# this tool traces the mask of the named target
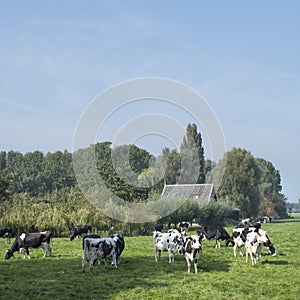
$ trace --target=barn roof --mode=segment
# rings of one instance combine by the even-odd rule
[[[202,200],[209,200],[213,198],[216,199],[216,195],[213,184],[177,184],[173,185],[165,185],[161,196],[168,197],[185,198],[189,199],[190,198],[194,198]]]

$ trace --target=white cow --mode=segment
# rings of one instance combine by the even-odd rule
[[[155,230],[153,234],[154,246],[154,253],[155,261],[157,262],[160,260],[161,256],[161,252],[167,251],[168,252],[169,262],[170,263],[174,261],[174,256],[181,240],[181,235],[178,230],[174,229],[170,229],[167,233],[163,233],[156,231]]]
[[[268,251],[272,256],[276,256],[276,251],[275,247],[271,242],[268,236],[267,232],[262,229],[254,227],[251,227],[247,228],[237,228],[233,229],[233,232],[232,239],[234,243],[233,250],[234,255],[236,258],[236,250],[238,249],[240,256],[243,256],[241,249],[245,244],[247,237],[250,232],[255,232],[259,234],[264,240],[265,241],[263,245],[264,246],[268,247]]]
[[[245,240],[246,256],[246,264],[248,261],[248,255],[250,255],[252,263],[252,265],[256,265],[261,255],[261,252],[263,248],[265,243],[267,243],[268,240],[266,235],[264,234],[259,234],[258,232],[252,231],[247,234],[246,242]]]

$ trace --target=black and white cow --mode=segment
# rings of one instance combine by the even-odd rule
[[[258,219],[252,219],[248,218],[248,219],[241,220],[239,224],[235,227],[238,228],[247,228],[252,227],[261,228],[261,221]]]
[[[181,221],[183,222],[178,223],[178,227],[180,228],[181,233],[186,234],[187,234],[188,231],[191,225],[190,223],[186,221]]]
[[[232,238],[234,244],[233,249],[233,253],[236,258],[236,250],[238,249],[240,256],[243,256],[241,249],[244,246],[247,239],[247,235],[251,232],[255,232],[265,239],[264,246],[268,248],[268,251],[272,256],[276,256],[276,249],[274,245],[271,242],[268,236],[267,232],[260,228],[254,227],[248,227],[244,228],[237,228],[233,229],[233,233]]]
[[[12,235],[12,228],[8,226],[3,226],[1,227],[0,228],[0,237],[6,237],[6,242],[9,243],[10,243],[10,239]]]
[[[254,231],[250,231],[247,235],[245,243],[246,253],[246,264],[248,261],[248,255],[250,255],[252,263],[252,265],[256,265],[258,261],[258,260],[261,256],[261,252],[264,246],[268,241],[267,235],[263,234],[258,233],[260,232]]]
[[[216,244],[215,246],[216,248],[220,248],[220,245],[221,241],[225,240],[226,242],[226,246],[228,246],[229,242],[231,242],[233,246],[233,242],[230,236],[227,232],[224,227],[218,226],[199,226],[196,231],[199,236],[201,237],[202,241],[206,240],[210,240],[214,239],[216,240]]]
[[[183,242],[179,249],[179,254],[183,255],[185,256],[188,267],[188,273],[190,273],[190,271],[191,263],[194,262],[194,270],[196,275],[198,271],[198,263],[200,255],[202,251],[201,238],[199,235],[194,235],[188,236],[188,235],[183,237]]]
[[[81,237],[82,234],[90,234],[91,230],[92,232],[92,227],[89,225],[80,225],[75,227],[73,232],[71,236],[70,237],[70,241],[71,241],[76,237]]]
[[[157,262],[160,260],[161,256],[161,252],[165,252],[166,251],[168,252],[169,262],[170,263],[174,261],[174,256],[177,250],[182,239],[181,235],[178,230],[174,229],[170,229],[167,233],[163,233],[156,231],[155,230],[153,234],[154,248],[154,253],[155,261]]]
[[[15,239],[14,243],[13,244],[10,249],[8,249],[5,255],[5,259],[9,259],[10,257],[14,256],[14,252],[19,251],[24,254],[24,260],[26,257],[26,253],[29,260],[30,259],[29,248],[39,248],[39,247],[43,248],[44,252],[44,259],[46,256],[48,252],[51,257],[52,255],[52,250],[50,244],[51,237],[52,233],[51,231],[43,231],[45,232],[29,233],[23,233]]]
[[[111,237],[114,241],[116,244],[116,249],[115,247],[116,255],[116,261],[118,265],[120,264],[121,260],[121,255],[125,247],[125,242],[123,236],[117,233],[111,236]]]
[[[84,272],[85,266],[88,263],[90,266],[90,270],[92,270],[93,266],[96,262],[98,260],[100,264],[101,259],[105,259],[105,267],[107,264],[107,260],[108,258],[112,259],[112,263],[117,269],[117,245],[114,239],[112,238],[90,238],[88,237],[83,239],[83,251],[82,268],[82,272]]]

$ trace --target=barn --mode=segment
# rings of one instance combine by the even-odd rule
[[[213,184],[180,184],[168,185],[166,184],[162,192],[162,196],[165,197],[183,198],[188,199],[200,199],[198,200],[204,203],[208,203],[211,200],[217,201],[217,198]]]
[[[177,184],[171,185],[165,184],[162,193],[162,197],[178,198],[187,199],[198,199],[201,206],[205,206],[212,201],[217,202],[217,196],[215,190],[214,185],[210,183],[204,184]],[[225,214],[227,219],[239,220],[240,216],[240,209],[227,205],[223,203],[219,203],[223,208],[226,212]]]

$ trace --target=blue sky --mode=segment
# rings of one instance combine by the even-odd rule
[[[74,131],[81,114],[92,99],[104,90],[122,81],[142,77],[164,77],[184,83],[203,95],[218,118],[223,130],[228,151],[233,147],[247,148],[254,156],[271,161],[281,174],[284,193],[290,202],[296,202],[300,198],[298,172],[300,165],[299,149],[300,109],[300,3],[296,1],[252,1],[248,3],[239,1],[49,1],[7,1],[0,4],[0,122],[1,150],[15,150],[23,152],[38,150],[45,152],[66,149],[71,151]],[[160,140],[156,147],[163,146]]]

